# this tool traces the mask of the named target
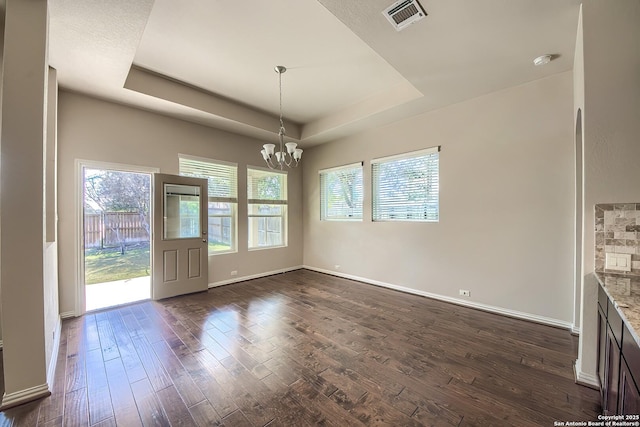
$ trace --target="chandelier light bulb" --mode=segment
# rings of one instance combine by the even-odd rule
[[[274,154],[275,144],[264,144],[263,146],[264,150],[268,156],[270,156]]]
[[[285,144],[287,151],[288,154],[293,154],[296,149],[297,145],[297,144],[293,142],[289,142]]]

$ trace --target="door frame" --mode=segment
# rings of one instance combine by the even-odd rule
[[[572,332],[579,335],[582,328],[580,312],[581,314],[584,262],[583,250],[584,234],[584,147],[583,119],[582,108],[578,108],[575,116],[574,155],[575,164],[574,213],[574,226],[575,231],[574,236],[574,286],[573,317]]]
[[[157,173],[161,170],[157,167],[153,167],[80,159],[75,159],[75,194],[76,216],[75,220],[76,228],[74,258],[76,277],[75,307],[74,314],[76,317],[81,316],[86,313],[85,289],[84,242],[84,174],[84,168],[112,170],[123,172],[146,173],[151,175],[150,180],[150,198],[153,194],[153,174]],[[153,218],[153,205],[151,202],[150,207],[150,218]],[[150,220],[151,236],[153,236],[153,221]],[[150,256],[151,269],[153,268],[152,261],[152,257]]]

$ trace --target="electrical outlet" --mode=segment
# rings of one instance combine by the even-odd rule
[[[339,270],[341,267],[341,265],[337,264],[334,266],[336,270]]]
[[[470,292],[471,291],[467,290],[460,289],[459,291],[459,295],[461,296],[470,297]]]
[[[238,272],[237,270],[234,270],[230,272],[231,276],[237,276]]]

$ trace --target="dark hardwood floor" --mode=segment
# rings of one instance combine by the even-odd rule
[[[216,426],[350,426],[354,425],[424,426],[552,426],[555,421],[595,420],[600,410],[598,391],[574,384],[572,364],[576,356],[577,339],[567,331],[487,313],[314,272],[302,270],[217,288],[202,293],[155,302],[146,302],[64,320],[52,395],[46,399],[11,409],[0,415],[0,426]]]

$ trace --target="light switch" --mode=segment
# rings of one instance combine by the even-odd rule
[[[623,271],[627,272],[631,271],[631,254],[607,253],[605,255],[605,269],[610,270]]]

